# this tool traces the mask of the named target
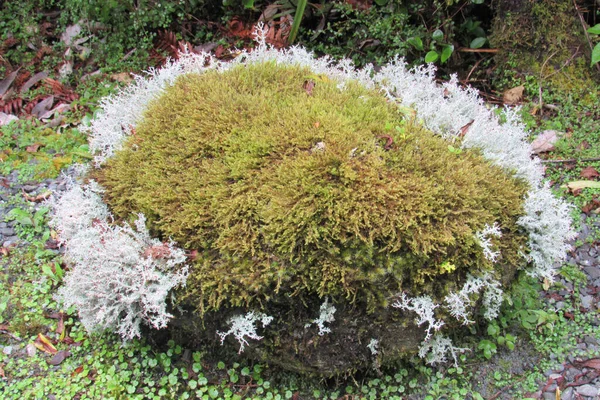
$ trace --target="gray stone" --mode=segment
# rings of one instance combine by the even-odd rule
[[[23,185],[22,188],[25,192],[31,192],[37,189],[38,186],[36,185]]]
[[[578,369],[574,368],[569,368],[566,373],[566,377],[567,381],[574,381],[574,378],[577,376],[582,374],[582,371]]]
[[[0,235],[7,237],[14,236],[15,234],[15,232],[13,228],[7,227],[5,228],[0,228]]]
[[[555,308],[558,310],[560,310],[564,308],[565,304],[563,301],[560,301],[555,304]]]
[[[2,351],[3,351],[4,354],[9,355],[11,354],[13,350],[12,346],[5,346]]]
[[[588,384],[587,384],[575,388],[576,392],[581,395],[591,397],[596,397],[600,393],[600,389],[592,385]]]
[[[574,396],[574,392],[572,387],[568,387],[562,392],[561,396],[561,400],[573,400]]]
[[[592,336],[586,335],[584,338],[584,342],[589,345],[598,345],[598,342],[596,338]]]
[[[600,278],[600,265],[596,265],[582,268],[586,274],[587,274],[590,279],[595,280]]]
[[[584,296],[580,296],[580,299],[583,307],[587,309],[591,309],[593,307],[594,303],[594,297],[590,295],[586,295]]]
[[[556,400],[556,396],[555,392],[551,392],[547,391],[542,394],[542,398],[545,400]]]

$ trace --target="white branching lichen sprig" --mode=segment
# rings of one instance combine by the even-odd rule
[[[455,347],[450,339],[442,334],[436,333],[430,340],[424,341],[421,345],[419,352],[419,356],[424,359],[428,364],[433,365],[447,362],[447,354],[450,354],[454,362],[455,367],[458,367],[458,360],[457,353],[463,353],[470,350],[465,348],[459,348]]]
[[[331,329],[325,326],[325,323],[331,323],[335,321],[334,314],[336,311],[336,307],[329,303],[329,301],[327,297],[320,307],[320,314],[318,318],[314,320],[310,323],[305,325],[305,329],[309,327],[313,324],[317,324],[319,330],[318,335],[322,336],[327,333],[331,333]]]
[[[377,355],[379,352],[379,340],[372,338],[367,346],[367,347],[370,351],[372,355]]]
[[[503,299],[503,293],[500,282],[493,279],[490,273],[486,273],[479,277],[475,277],[469,274],[463,286],[459,292],[453,292],[447,295],[444,299],[445,304],[451,315],[460,321],[461,319],[464,326],[475,322],[470,319],[472,309],[475,301],[473,297],[480,294],[483,290],[483,307],[485,308],[484,317],[488,320],[494,319],[498,315]]]
[[[432,335],[432,331],[437,331],[444,325],[443,321],[436,319],[434,311],[439,305],[434,302],[429,296],[423,296],[412,298],[408,298],[405,293],[402,293],[399,299],[394,302],[392,306],[403,310],[415,312],[418,316],[414,319],[418,326],[427,323],[425,341],[428,341]]]
[[[54,214],[50,223],[58,232],[65,245],[65,261],[72,265],[71,270],[65,277],[64,285],[60,288],[57,297],[67,307],[76,306],[81,320],[88,331],[116,330],[124,340],[140,336],[140,324],[144,323],[156,329],[164,328],[172,315],[167,312],[166,299],[172,288],[185,284],[187,276],[186,258],[183,251],[170,243],[163,243],[151,238],[145,226],[145,218],[140,213],[134,229],[127,225],[114,225],[108,222],[112,217],[100,199],[97,186],[92,183],[85,186],[73,185],[61,198],[50,201]]]
[[[236,340],[239,342],[240,346],[238,354],[243,353],[245,346],[249,344],[247,339],[260,340],[264,338],[258,335],[256,325],[259,320],[264,328],[272,322],[273,318],[263,313],[257,313],[252,311],[244,315],[238,315],[231,318],[228,322],[230,329],[225,332],[216,331],[221,340],[221,344],[223,344],[226,337],[233,334]]]
[[[503,235],[502,234],[499,224],[495,222],[492,226],[486,224],[483,231],[475,233],[477,238],[481,247],[482,247],[485,258],[495,263],[500,255],[500,251],[494,251],[492,248],[493,245],[491,239],[492,236],[499,238]]]

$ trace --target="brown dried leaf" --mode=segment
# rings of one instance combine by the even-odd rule
[[[39,118],[52,108],[52,106],[54,102],[54,96],[49,96],[35,105],[31,111],[32,115]]]
[[[21,88],[20,93],[22,94],[26,92],[36,84],[40,81],[44,80],[44,79],[48,78],[48,73],[47,71],[43,71],[37,73],[27,81],[25,82]]]
[[[62,363],[67,357],[71,355],[71,353],[67,350],[63,350],[59,351],[53,356],[51,360],[47,361],[49,365],[58,365]]]
[[[71,375],[73,378],[76,375],[78,375],[82,373],[84,369],[84,367],[82,366],[78,366],[80,367],[77,367]]]
[[[1,82],[0,80],[0,96],[4,96],[4,95],[8,90],[17,76],[19,72],[20,68],[19,68],[6,76]]]
[[[112,80],[118,82],[127,84],[132,82],[134,80],[133,79],[130,73],[126,72],[121,72],[123,73],[112,74],[110,77]]]
[[[50,354],[55,354],[58,352],[57,350],[47,337],[40,333],[39,332],[38,336],[34,342],[35,347],[42,351],[43,351]]]
[[[26,152],[33,153],[37,152],[38,150],[42,145],[42,143],[35,143],[26,147]]]
[[[312,96],[312,92],[315,86],[315,82],[312,80],[309,79],[304,81],[303,88],[308,95],[311,96]]]
[[[595,178],[600,177],[600,173],[593,167],[585,167],[581,172],[581,177],[587,179],[591,179]]]
[[[555,149],[554,143],[558,141],[560,133],[556,131],[552,130],[547,130],[539,134],[536,138],[531,144],[532,153],[535,154],[552,151]]]
[[[40,202],[45,200],[50,196],[52,192],[51,191],[47,191],[36,196],[32,196],[27,193],[24,191],[22,191],[23,196],[26,201],[33,202]]]
[[[464,137],[471,126],[474,122],[474,120],[471,120],[471,121],[460,128],[458,136],[462,138]]]
[[[504,104],[509,105],[513,105],[517,104],[523,99],[524,87],[525,86],[519,86],[508,90],[503,93],[503,100]]]
[[[600,358],[593,358],[595,359],[590,359],[586,361],[581,364],[584,367],[591,368],[593,369],[600,370]]]
[[[590,202],[582,207],[582,212],[586,214],[595,213],[600,213],[600,200],[596,198],[595,198]]]

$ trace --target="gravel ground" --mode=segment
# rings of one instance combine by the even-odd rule
[[[529,395],[534,398],[556,400],[556,387],[561,387],[561,400],[600,399],[600,360],[591,355],[600,350],[600,345],[594,336],[577,337],[577,348],[589,356],[585,357],[572,355],[567,356],[568,361],[562,364],[558,363],[554,369],[545,371],[546,381],[540,383],[540,391]],[[55,179],[48,179],[41,182],[32,182],[18,183],[16,171],[0,180],[0,244],[5,247],[26,245],[17,238],[14,221],[4,221],[7,214],[15,207],[23,207],[23,203],[14,199],[25,199],[25,194],[34,197],[48,191],[59,193],[66,190],[68,178],[64,175]],[[600,240],[593,243],[585,242],[594,230],[600,230],[600,219],[594,220],[583,214],[577,243],[585,243],[576,248],[569,254],[567,263],[582,268],[588,279],[587,287],[578,287],[582,310],[598,314],[600,299]],[[515,376],[521,376],[532,370],[539,361],[532,348],[519,346],[513,351],[500,353],[487,364],[483,365],[475,376],[475,386],[487,399],[512,399],[509,387],[500,391],[491,384],[493,372],[500,366],[507,368]],[[565,296],[574,292],[573,284],[557,275],[558,284],[540,294],[546,299],[549,311],[566,308]],[[596,317],[592,323],[594,327],[600,329],[600,318]],[[75,174],[72,168],[65,173],[71,176]],[[41,203],[35,203],[34,207],[39,207]]]

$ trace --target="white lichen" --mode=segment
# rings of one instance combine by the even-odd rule
[[[243,352],[245,347],[248,343],[247,339],[260,340],[264,337],[258,335],[256,329],[256,324],[259,320],[264,328],[272,322],[273,318],[263,313],[256,313],[252,311],[244,315],[238,315],[231,318],[228,322],[230,326],[229,330],[225,332],[221,332],[217,331],[217,335],[219,335],[221,340],[221,345],[229,334],[233,334],[236,340],[239,342],[240,346],[238,353],[239,354]]]
[[[336,307],[329,303],[329,301],[327,297],[322,305],[321,303],[319,317],[310,323],[305,325],[305,329],[309,327],[313,324],[317,324],[319,330],[318,335],[322,336],[327,333],[331,332],[330,328],[326,327],[324,323],[331,323],[335,321],[334,314],[336,311]]]
[[[77,309],[82,323],[88,331],[115,330],[124,340],[140,336],[140,324],[144,323],[156,329],[164,328],[172,315],[168,313],[166,299],[172,289],[185,283],[187,275],[186,258],[183,251],[175,247],[173,243],[163,243],[151,238],[145,226],[145,218],[140,213],[134,228],[125,225],[111,225],[112,217],[101,200],[98,187],[94,183],[84,186],[74,185],[60,198],[48,202],[54,212],[50,224],[58,233],[65,246],[65,261],[71,265],[70,271],[66,274],[63,286],[59,289],[57,297],[67,308],[74,305]]]
[[[419,352],[419,356],[424,359],[428,364],[433,365],[447,362],[447,355],[450,354],[456,367],[458,367],[458,360],[457,353],[462,353],[470,350],[465,348],[458,348],[454,346],[451,340],[447,337],[437,333],[429,340],[424,341],[421,345]]]
[[[470,319],[472,309],[476,300],[476,296],[480,295],[483,290],[483,305],[485,309],[484,318],[489,320],[493,319],[498,315],[503,299],[500,282],[493,279],[490,273],[486,273],[480,277],[476,277],[469,274],[463,286],[459,292],[452,292],[444,298],[445,304],[451,315],[460,321],[461,319],[464,326],[475,322]]]
[[[367,346],[367,347],[370,351],[372,355],[377,355],[379,352],[378,347],[379,349],[379,340],[372,338]]]
[[[432,331],[438,331],[445,323],[441,320],[436,319],[434,312],[435,309],[439,307],[429,296],[422,296],[413,298],[409,298],[405,293],[402,293],[399,298],[392,305],[392,307],[414,312],[417,314],[415,321],[418,326],[425,324],[427,324],[426,331],[426,335],[424,341],[428,341],[431,337],[433,333]]]
[[[501,253],[492,249],[493,244],[491,240],[492,236],[499,238],[503,235],[502,234],[499,226],[496,222],[491,226],[486,224],[483,230],[475,234],[477,238],[481,247],[482,247],[485,258],[493,262],[495,262]]]

